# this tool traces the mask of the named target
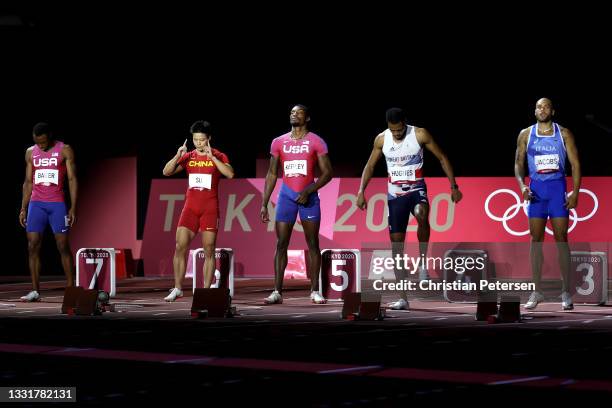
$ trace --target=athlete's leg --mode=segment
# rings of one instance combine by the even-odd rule
[[[406,233],[404,232],[391,232],[390,235],[391,246],[392,252],[392,256],[394,260],[399,256],[400,258],[404,256],[404,245]],[[398,268],[397,262],[394,262],[394,271],[397,281],[400,282],[407,279],[408,275],[406,269],[402,268]],[[407,300],[407,291],[400,291],[400,297],[405,300]]]
[[[390,236],[392,256],[394,260],[399,256],[400,258],[404,256],[404,245],[406,234],[407,225],[408,225],[411,208],[410,196],[403,196],[388,200],[388,220]],[[408,271],[404,268],[399,268],[398,262],[394,262],[394,271],[397,281],[400,282],[407,279],[408,275]],[[407,292],[402,290],[399,293],[401,300],[391,305],[392,308],[403,309],[407,308]]]
[[[67,286],[69,287],[74,286],[73,259],[69,243],[68,235],[65,233],[54,233],[57,248],[60,254],[62,266],[67,280]]]
[[[277,239],[274,262],[275,278],[275,290],[282,294],[284,274],[288,262],[287,253],[289,243],[294,225],[294,223],[286,222],[279,222],[275,222],[275,227]]]
[[[27,232],[28,248],[28,258],[33,290],[38,292],[40,288],[39,285],[39,278],[41,265],[40,258],[40,252],[42,241],[42,233],[36,232]]]
[[[309,258],[308,273],[311,279],[311,290],[319,292],[319,279],[321,263],[321,256],[319,242],[319,233],[320,221],[302,221],[302,225],[306,241],[309,251]]]
[[[544,239],[545,230],[547,219],[543,218],[529,218],[529,226],[531,238],[530,257],[531,262],[533,283],[535,284],[535,291],[541,293],[541,273],[543,261],[542,247]]]
[[[200,231],[202,231],[202,247],[205,254],[204,271],[204,287],[208,288],[211,286],[214,276],[216,260],[215,255],[216,239],[219,221],[218,210],[218,204],[214,201],[210,202],[200,218]]]
[[[558,260],[560,268],[562,281],[562,292],[570,292],[570,286],[569,276],[570,266],[570,253],[567,236],[568,226],[568,218],[560,217],[556,218],[551,218],[551,223],[553,228],[554,236],[558,250]]]
[[[216,231],[203,231],[202,234],[203,247],[205,255],[204,272],[204,288],[210,288],[213,280],[215,269],[215,258],[216,238],[217,234]]]
[[[68,220],[67,211],[65,203],[61,202],[62,203],[47,203],[47,207],[49,222],[53,231],[57,248],[60,254],[62,265],[67,281],[67,286],[74,286],[73,259],[73,255],[70,248],[68,236],[68,232],[70,228]]]
[[[569,280],[570,260],[570,253],[567,236],[568,234],[569,210],[565,207],[566,197],[566,184],[565,179],[560,179],[550,183],[549,191],[550,195],[549,206],[548,210],[558,250],[558,258],[562,281],[562,289],[563,297],[568,298],[571,289]],[[564,309],[571,304],[571,299],[566,299],[570,302],[565,306],[566,300],[564,298]]]
[[[187,259],[189,246],[196,234],[196,233],[188,228],[182,226],[178,226],[176,232],[176,243],[173,261],[173,265],[175,281],[175,288],[181,289],[183,280],[185,276]]]
[[[414,209],[414,215],[418,225],[417,228],[417,236],[419,243],[419,255],[423,257],[423,262],[425,262],[427,254],[428,247],[430,235],[429,210],[430,210],[429,203],[421,202],[416,205]],[[421,265],[422,270],[426,270],[426,265]],[[424,275],[423,278],[427,278]]]
[[[41,266],[40,253],[42,242],[42,237],[49,220],[48,214],[45,208],[45,203],[31,201],[28,206],[26,225],[26,232],[28,243],[28,260],[32,283],[33,291],[38,292],[40,288],[39,279]],[[37,294],[35,292],[32,296]],[[26,295],[30,296],[31,294]]]
[[[321,216],[320,201],[319,197],[317,193],[312,193],[309,197],[307,203],[299,206],[299,213],[305,237],[309,252],[308,274],[311,280],[311,300],[315,303],[325,303],[325,300],[319,292],[319,281],[321,262],[321,258],[319,242],[319,233]]]
[[[275,282],[275,292],[266,301],[266,303],[279,303],[282,299],[279,294],[282,294],[284,273],[288,262],[287,253],[289,243],[298,212],[298,205],[295,200],[297,193],[293,191],[283,184],[278,196],[276,210],[275,228],[277,240],[274,260]]]

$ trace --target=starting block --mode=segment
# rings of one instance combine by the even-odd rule
[[[357,293],[361,291],[361,268],[360,251],[356,249],[325,249],[321,251],[321,272],[319,276],[319,286],[322,296],[330,301],[338,301],[343,300],[346,294],[353,293]]]
[[[62,314],[74,314],[76,308],[77,300],[83,292],[85,290],[79,286],[74,286],[72,287],[67,287],[64,293],[62,306],[61,311]]]
[[[498,314],[498,292],[489,291],[485,292],[483,291],[478,294],[478,298],[476,314],[475,319],[478,321],[487,321],[489,316]]]
[[[233,317],[236,312],[235,307],[231,307],[231,299],[228,288],[196,288],[194,292],[191,310],[191,316],[194,318],[219,317]]]
[[[386,316],[384,307],[381,307],[381,294],[364,295],[358,292],[356,293],[345,293],[344,301],[341,318],[348,320],[383,320]],[[368,297],[364,300],[362,296]]]
[[[490,315],[486,318],[488,323],[512,323],[521,322],[522,317],[520,311],[520,296],[502,296],[500,301],[498,314],[494,315]]]
[[[213,280],[211,288],[225,288],[229,289],[229,296],[234,297],[234,256],[233,249],[229,248],[217,248],[215,252],[215,268]],[[195,290],[199,288],[204,288],[204,275],[203,271],[205,259],[205,254],[202,248],[190,251],[190,255],[188,261],[186,277],[192,277],[192,288],[195,295]]]
[[[454,281],[468,283],[476,283],[477,288],[481,280],[488,280],[488,255],[486,251],[474,249],[453,249],[445,252],[444,259],[451,258],[454,260],[463,258],[463,262],[459,263],[455,261],[451,265],[465,265],[465,260],[472,260],[471,265],[484,265],[483,269],[475,268],[462,268],[465,270],[460,270],[457,266],[452,269],[444,268],[444,280],[447,282],[453,282]],[[477,303],[478,299],[479,291],[450,290],[444,289],[444,297],[448,302],[455,303]],[[481,263],[476,262],[480,260]]]
[[[108,293],[110,297],[114,297],[116,293],[116,250],[113,248],[80,248],[76,254],[76,285],[86,289],[92,289],[104,291]]]
[[[100,315],[104,312],[109,300],[109,294],[104,291],[99,291],[95,289],[86,289],[76,286],[78,287],[69,287],[65,290],[61,312],[64,314],[73,315],[82,315],[89,316]]]

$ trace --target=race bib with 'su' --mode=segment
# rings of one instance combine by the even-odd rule
[[[203,174],[199,173],[193,174],[193,173],[189,175],[189,188],[207,189],[210,190],[211,188],[212,174]]]

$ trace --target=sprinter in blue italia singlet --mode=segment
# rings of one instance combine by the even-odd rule
[[[570,209],[576,208],[581,181],[580,164],[573,134],[569,130],[553,122],[554,111],[552,102],[545,97],[536,102],[535,114],[537,123],[521,131],[518,138],[515,165],[515,174],[524,199],[529,201],[528,212],[530,233],[532,240],[530,255],[535,289],[525,306],[526,309],[533,309],[545,298],[541,290],[542,248],[547,220],[550,218],[559,252],[559,264],[562,280],[561,304],[564,310],[574,309],[570,291],[569,280],[570,254],[567,239]],[[573,191],[567,195],[565,172],[566,158],[570,162],[572,171]],[[528,187],[524,181],[525,157],[527,160],[530,182]]]

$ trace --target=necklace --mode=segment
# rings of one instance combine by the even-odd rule
[[[304,138],[308,133],[308,129],[303,135],[299,136],[296,136],[296,134],[292,128],[291,133],[291,139],[294,140],[298,140]]]
[[[550,128],[546,129],[542,129],[538,128],[538,133],[548,132],[552,130],[553,129],[552,125]]]

